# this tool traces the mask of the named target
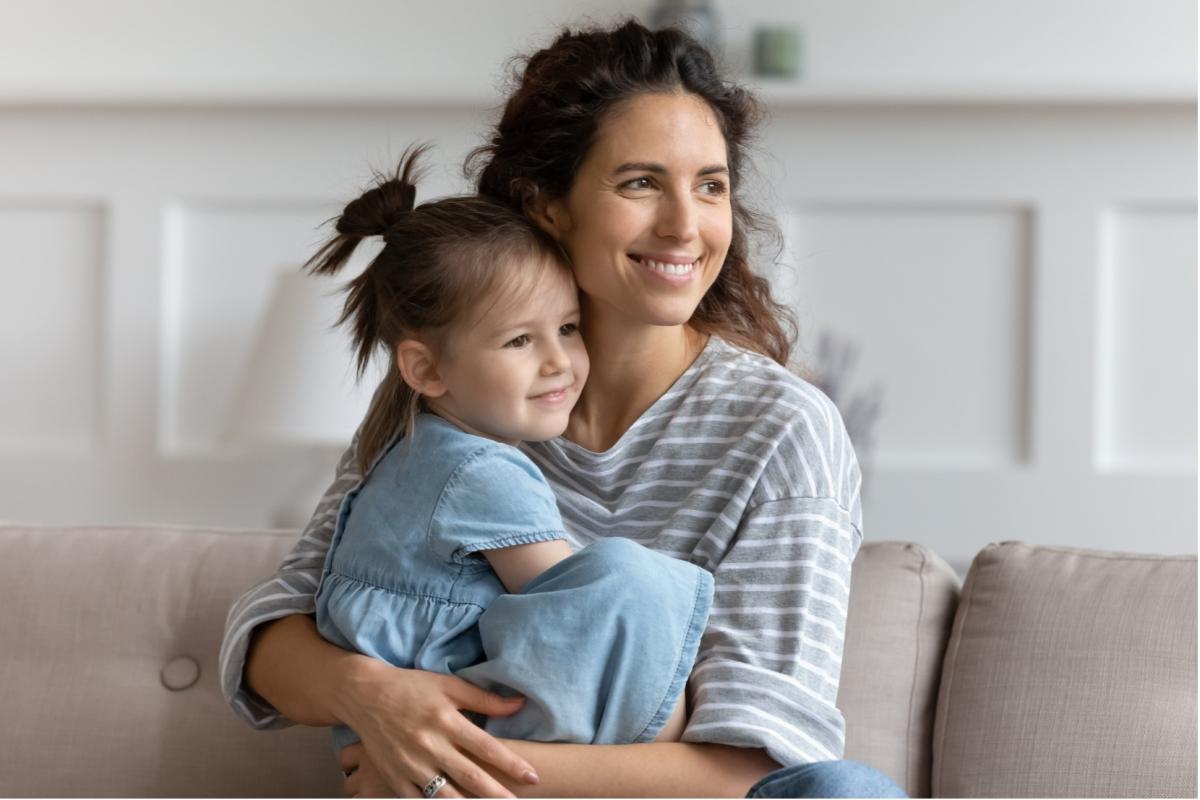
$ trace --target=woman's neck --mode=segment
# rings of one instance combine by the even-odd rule
[[[589,376],[564,434],[566,438],[590,450],[601,452],[611,448],[626,430],[658,399],[662,396],[691,365],[706,345],[709,338],[686,325],[662,326],[639,324],[624,318],[620,319],[594,311],[584,315],[583,333],[590,359]]]

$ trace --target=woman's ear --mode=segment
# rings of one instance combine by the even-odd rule
[[[561,242],[562,238],[572,227],[571,218],[562,199],[547,200],[542,196],[538,196],[526,203],[525,213],[538,227],[556,240]]]
[[[422,396],[436,398],[445,394],[447,389],[437,368],[437,360],[432,350],[425,344],[415,339],[405,339],[395,346],[395,359],[397,367],[406,384]]]

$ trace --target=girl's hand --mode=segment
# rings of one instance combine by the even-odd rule
[[[437,793],[439,798],[463,797],[464,793],[480,797],[515,797],[480,764],[490,764],[519,783],[538,783],[533,767],[460,713],[460,708],[490,716],[506,716],[518,711],[524,698],[505,698],[481,689],[460,678],[422,671],[396,668],[381,661],[363,659],[363,667],[343,686],[342,719],[359,735],[367,757],[390,790],[401,796],[420,797],[423,787],[438,774],[446,776],[447,784]],[[353,760],[355,755],[348,746],[339,759]],[[378,780],[365,773],[360,782],[365,786]]]

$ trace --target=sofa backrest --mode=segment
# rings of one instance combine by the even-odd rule
[[[1032,545],[1016,541],[991,544],[976,556],[966,578],[946,655],[936,715],[932,787],[934,797],[1197,797],[1197,557],[1169,556]]]
[[[6,741],[0,747],[0,796],[341,796],[341,781],[326,730],[300,727],[271,732],[255,731],[232,714],[218,688],[217,660],[227,609],[242,591],[272,572],[295,540],[296,532],[195,530],[157,527],[111,528],[47,528],[0,525],[0,697]]]
[[[912,797],[929,797],[934,717],[944,652],[958,601],[959,581],[954,571],[944,560],[922,545],[906,542],[882,541],[863,543],[853,565],[851,591],[838,702],[846,723],[846,758],[865,763],[886,773]]]

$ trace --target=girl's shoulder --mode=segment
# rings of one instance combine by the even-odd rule
[[[372,470],[367,482],[401,483],[410,486],[415,483],[443,487],[450,481],[460,479],[465,475],[477,476],[491,471],[508,472],[514,469],[540,475],[531,461],[515,447],[464,431],[434,414],[422,412],[415,417],[411,434],[396,440]]]

